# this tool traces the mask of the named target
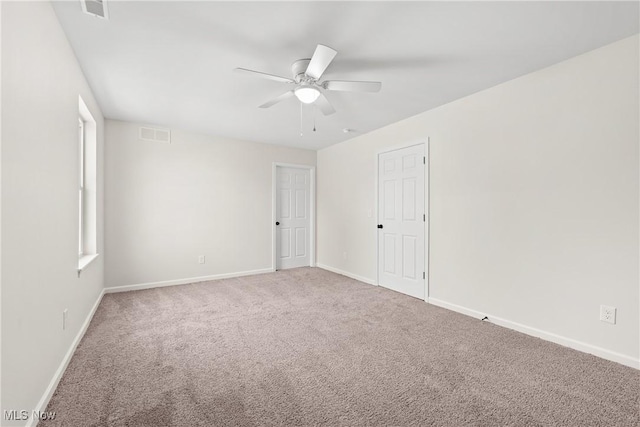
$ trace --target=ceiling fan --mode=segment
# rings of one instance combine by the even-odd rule
[[[319,43],[311,59],[301,59],[294,62],[291,67],[293,78],[288,78],[238,67],[234,71],[246,73],[281,82],[295,85],[294,88],[271,100],[259,106],[261,108],[268,108],[284,100],[294,96],[301,102],[305,104],[315,104],[325,116],[335,113],[335,110],[326,97],[323,91],[377,92],[381,89],[382,82],[330,80],[320,82],[321,77],[336,55],[337,51]]]

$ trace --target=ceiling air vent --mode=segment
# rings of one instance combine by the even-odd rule
[[[108,19],[108,13],[107,9],[106,0],[81,0],[82,10],[86,13],[92,16],[101,18]]]
[[[171,142],[170,134],[170,130],[166,129],[162,129],[147,127],[140,127],[139,132],[139,137],[141,140],[154,142],[169,143]]]

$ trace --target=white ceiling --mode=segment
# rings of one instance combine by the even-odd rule
[[[83,14],[79,1],[54,2],[54,8],[106,117],[252,141],[315,149],[325,147],[411,116],[639,32],[638,2],[266,2],[110,1],[108,22]],[[256,107],[291,88],[286,84],[232,72],[237,66],[290,77],[291,62],[311,56],[318,42],[332,47],[339,52],[322,79],[375,80],[384,82],[379,93],[328,92],[327,96],[338,112],[327,118],[316,112],[317,132],[312,132],[313,106],[303,108],[303,134],[301,138],[300,104],[294,97],[265,110]],[[343,128],[355,129],[357,133],[343,134]]]

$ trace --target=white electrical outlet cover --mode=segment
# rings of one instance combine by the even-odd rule
[[[613,324],[617,323],[616,322],[616,308],[611,306],[600,305],[600,319],[601,321]]]

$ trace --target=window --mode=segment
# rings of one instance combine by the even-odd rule
[[[80,96],[79,99],[78,129],[78,159],[79,163],[78,188],[78,274],[98,256],[97,249],[97,127],[94,118]]]
[[[84,168],[85,170],[84,149],[85,142],[84,131],[85,127],[82,117],[79,117],[79,161],[80,165],[79,170],[79,243],[79,257],[84,256],[84,231],[83,227],[84,221],[84,187]]]

